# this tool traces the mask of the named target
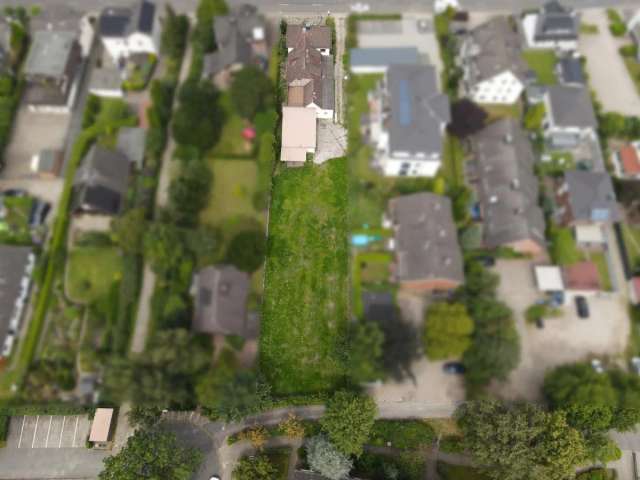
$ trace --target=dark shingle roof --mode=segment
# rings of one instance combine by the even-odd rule
[[[536,29],[534,34],[536,41],[549,41],[578,40],[579,20],[575,13],[563,7],[559,2],[552,0],[543,6],[536,22]]]
[[[354,48],[350,50],[350,62],[352,67],[365,66],[384,66],[404,64],[414,65],[419,63],[419,57],[417,47],[376,47],[374,48]]]
[[[559,63],[561,82],[565,84],[584,85],[585,83],[585,79],[580,59],[575,57],[563,57]]]
[[[565,173],[565,180],[568,190],[568,196],[571,213],[573,220],[582,221],[588,221],[617,222],[620,218],[616,198],[611,178],[607,173],[601,172],[573,171],[569,171]]]
[[[102,11],[98,21],[98,32],[103,37],[122,37],[126,35],[132,14],[132,10],[128,8],[110,8],[105,9]]]
[[[549,100],[553,125],[561,127],[597,128],[597,122],[589,90],[585,87],[562,85],[553,85],[548,87]]]
[[[147,0],[142,0],[138,5],[138,7],[135,12],[135,17],[137,20],[134,25],[135,25],[136,31],[144,33],[151,34],[153,30],[154,19],[155,15],[155,4]]]

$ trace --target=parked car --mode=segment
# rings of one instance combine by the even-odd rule
[[[544,320],[543,318],[537,318],[535,321],[536,327],[539,329],[543,329],[545,325]]]
[[[598,373],[604,373],[604,367],[601,360],[597,359],[592,359],[591,364],[592,368]]]
[[[37,200],[34,204],[31,210],[30,215],[29,224],[33,227],[42,225],[45,221],[48,214],[50,210],[51,206],[48,202],[41,201]]]
[[[350,8],[352,12],[359,13],[365,13],[369,11],[370,9],[370,5],[365,3],[359,2],[354,4],[350,6]]]
[[[630,363],[632,369],[636,374],[640,375],[640,357],[636,356],[635,356],[631,358]]]
[[[443,369],[444,373],[451,374],[464,374],[466,369],[465,369],[464,365],[460,362],[447,362],[443,365]]]
[[[584,319],[589,318],[590,314],[588,304],[586,298],[583,296],[576,296],[575,301],[577,313],[579,317]]]

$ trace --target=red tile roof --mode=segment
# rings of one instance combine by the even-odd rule
[[[640,173],[640,160],[637,153],[636,149],[630,145],[626,145],[619,150],[619,154],[624,172],[628,174],[636,174]]]
[[[600,290],[601,288],[599,271],[595,262],[585,261],[565,266],[563,269],[564,282],[567,289],[574,290]]]

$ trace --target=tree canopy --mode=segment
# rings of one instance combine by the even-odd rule
[[[385,339],[384,334],[378,323],[371,321],[359,321],[350,323],[348,335],[349,353],[347,361],[347,367],[353,380],[358,383],[369,382],[379,379],[384,376],[382,360],[383,354],[383,346]]]
[[[126,212],[122,215],[113,219],[111,225],[113,239],[122,249],[125,253],[138,254],[142,252],[142,248],[144,236],[147,229],[147,223],[145,217],[145,209],[140,207],[131,209]]]
[[[176,228],[173,224],[155,223],[150,224],[144,238],[144,247],[145,257],[149,262],[155,273],[166,276],[168,272],[178,269],[187,252],[180,229]]]
[[[266,110],[272,105],[273,91],[273,87],[269,78],[261,69],[255,66],[247,66],[235,73],[234,73],[230,90],[231,97],[238,113],[244,118],[252,120],[258,112],[262,112]]]
[[[336,448],[332,443],[322,436],[316,436],[308,440],[306,446],[308,463],[312,470],[319,473],[330,480],[341,480],[349,478],[349,473],[353,465],[350,459]]]
[[[232,476],[233,480],[273,480],[277,474],[277,470],[266,455],[254,455],[256,456],[243,457],[234,468]]]
[[[266,255],[266,244],[265,233],[260,230],[247,230],[239,233],[231,240],[226,253],[226,260],[241,270],[251,273],[258,269],[263,263]]]
[[[376,417],[377,409],[374,401],[369,397],[362,397],[350,392],[339,391],[328,401],[326,411],[320,422],[330,441],[343,453],[347,455],[360,455],[364,444],[368,439]]]
[[[179,105],[173,116],[172,129],[174,138],[178,144],[194,146],[202,153],[213,147],[219,138],[224,120],[223,112],[218,103],[218,93],[212,83],[195,79],[190,79],[182,84],[178,93]]]
[[[425,327],[423,338],[427,357],[432,360],[440,360],[452,357],[459,357],[469,348],[474,327],[473,321],[468,314],[463,304],[439,302],[431,305],[426,312]]]
[[[205,162],[200,160],[195,160],[184,163],[182,166],[179,175],[172,180],[169,189],[169,209],[173,222],[179,226],[192,227],[198,224],[198,213],[207,205],[210,193],[212,182],[212,175],[211,171]]]

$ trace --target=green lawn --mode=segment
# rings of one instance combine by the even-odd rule
[[[71,251],[67,265],[66,284],[66,292],[73,302],[84,304],[89,304],[105,296],[113,283],[121,278],[122,268],[122,259],[116,247],[80,247]]]
[[[275,179],[271,205],[265,287],[260,342],[260,366],[277,394],[305,393],[333,389],[341,380],[344,372],[341,360],[341,347],[348,318],[348,273],[347,208],[348,172],[346,159],[334,159],[319,167],[308,163],[302,168],[282,169]]]
[[[582,252],[578,248],[572,232],[570,228],[551,227],[551,232],[550,237],[552,243],[550,253],[554,262],[559,265],[566,265],[576,263],[584,259]]]
[[[528,65],[536,74],[540,83],[544,85],[552,85],[556,83],[555,67],[557,60],[555,53],[551,50],[528,50],[523,52],[523,58]]]
[[[626,224],[622,224],[622,230],[625,244],[629,258],[630,263],[632,268],[636,268],[640,267],[640,226],[633,226]]]
[[[458,186],[464,184],[464,162],[465,154],[460,140],[450,135],[446,136],[444,145],[443,154],[442,172],[444,176],[451,185]]]
[[[612,284],[609,270],[606,258],[603,252],[590,252],[590,258],[596,265],[598,269],[601,284],[601,288],[606,291],[612,291]]]
[[[522,117],[523,110],[522,103],[519,101],[511,105],[495,104],[483,104],[482,108],[487,112],[488,116],[487,122],[492,122],[501,118],[510,117],[520,121]]]
[[[566,170],[575,170],[575,161],[572,154],[569,152],[552,152],[550,155],[550,160],[546,161],[541,161],[536,164],[536,171],[540,174],[546,176],[561,176]]]
[[[378,283],[388,281],[390,273],[390,265],[393,260],[392,255],[388,252],[367,252],[357,256],[356,260],[360,269],[360,281],[365,284],[370,283]]]
[[[214,157],[223,158],[229,156],[249,156],[252,152],[252,146],[243,139],[242,132],[245,126],[245,122],[236,112],[231,99],[229,92],[223,92],[220,98],[220,105],[225,114],[225,122],[218,142],[211,153]]]
[[[437,462],[437,470],[443,480],[489,480],[488,476],[483,474],[477,469],[471,467],[465,466],[453,465],[442,462]]]

